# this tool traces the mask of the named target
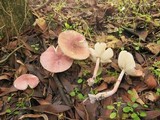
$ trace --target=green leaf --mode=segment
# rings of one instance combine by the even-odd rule
[[[67,29],[69,29],[71,27],[67,22],[64,24]]]
[[[132,119],[134,120],[141,120],[138,116],[134,118]]]
[[[144,104],[143,106],[146,108],[148,108],[148,105]]]
[[[132,106],[133,108],[137,108],[138,106],[137,102],[136,104],[135,102]]]
[[[132,95],[133,94],[132,90],[128,90],[128,92],[127,90],[128,94]]]
[[[7,108],[9,109],[6,109],[6,113],[11,113],[12,112],[11,109]]]
[[[136,102],[136,98],[132,97],[131,100],[132,102]]]
[[[129,112],[134,110],[130,107],[128,106],[127,106],[123,108],[123,112],[128,113]]]
[[[140,111],[140,115],[139,113],[140,117],[146,117],[147,115],[145,111]]]
[[[123,113],[122,115],[122,119],[125,120],[130,117],[128,113]]]
[[[77,83],[79,83],[79,84],[83,82],[83,79],[79,78],[81,79],[78,79]]]
[[[114,109],[114,106],[113,105],[109,105],[108,104],[107,109],[112,110]]]
[[[77,97],[79,98],[77,99],[83,100],[84,98],[83,94],[79,93],[78,93]]]
[[[110,115],[110,118],[113,119],[117,116],[117,113],[116,112],[112,112]]]
[[[74,97],[76,94],[73,90],[71,93],[70,91],[70,96]]]
[[[132,113],[131,116],[132,118],[136,118],[138,115],[136,113]]]

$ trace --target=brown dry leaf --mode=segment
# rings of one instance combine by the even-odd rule
[[[20,120],[28,118],[37,118],[41,117],[45,120],[49,120],[46,114],[27,114],[23,115],[19,118]]]
[[[35,110],[33,111],[43,112],[51,114],[59,113],[67,111],[71,109],[70,107],[65,105],[52,104],[50,105],[41,105],[33,107],[27,108],[28,109]]]
[[[27,72],[28,71],[26,66],[24,65],[20,65],[18,69],[17,69],[15,74],[18,76],[23,75],[21,74],[26,74]]]
[[[139,92],[141,92],[148,89],[147,85],[145,84],[143,83],[145,82],[137,82],[137,85],[135,85],[135,90]]]
[[[109,117],[112,111],[112,110],[107,109],[103,107],[101,107],[101,112],[100,110],[101,116],[105,116],[105,119],[109,120]],[[108,98],[101,101],[102,105],[102,106],[106,106],[111,105],[113,104],[113,100],[112,96],[110,97],[108,97]]]
[[[135,51],[135,56],[137,61],[138,61],[139,64],[144,64],[145,60],[144,58],[140,53],[136,52]]]
[[[74,90],[75,87],[77,87],[77,85],[71,84],[69,80],[64,77],[63,75],[61,76],[60,74],[59,79],[61,80],[62,84],[67,92],[68,93],[69,93]]]
[[[136,90],[134,88],[131,90],[132,92],[133,93],[129,94],[129,98],[132,99],[132,98],[136,99],[136,102],[140,103],[142,105],[146,104],[141,100],[141,99],[138,94]]]
[[[144,30],[142,31],[136,31],[136,32],[139,37],[139,39],[142,39],[140,40],[145,41],[147,36],[148,36],[148,30]]]
[[[86,120],[85,115],[85,114],[81,109],[80,107],[82,106],[76,106],[75,109],[79,116],[84,120]]]
[[[160,96],[159,96],[155,93],[151,91],[150,91],[145,94],[145,98],[153,102],[157,101],[160,97]]]
[[[94,89],[99,92],[108,88],[107,84],[104,82],[102,82],[100,86],[99,84],[99,86]]]
[[[145,118],[147,120],[153,120],[160,116],[160,111],[158,110],[154,110],[152,111],[146,111],[147,115]]]
[[[0,96],[1,97],[12,92],[14,92],[18,90],[13,86],[9,87],[11,88],[4,88],[0,87],[0,93],[2,90],[2,94],[1,92]]]
[[[86,109],[88,113],[89,117],[89,120],[97,120],[95,119],[96,117],[97,110],[96,112],[98,105],[97,103],[91,104],[89,100],[88,99],[85,103]]]
[[[7,75],[5,74],[0,76],[0,80],[9,80],[11,78]]]
[[[152,89],[156,87],[158,85],[157,81],[154,76],[154,75],[150,73],[149,75],[149,73],[147,74],[146,75],[144,79],[144,82],[147,84],[148,88]]]
[[[107,76],[109,77],[105,77],[103,78],[104,82],[109,83],[107,84],[111,83],[115,83],[117,80],[118,79],[114,76]]]
[[[9,42],[9,44],[5,47],[9,50],[12,50],[16,48],[18,44],[18,40],[13,41]]]
[[[159,53],[160,53],[160,44],[152,43],[150,43],[145,46],[148,50],[149,48],[149,51],[156,55]]]

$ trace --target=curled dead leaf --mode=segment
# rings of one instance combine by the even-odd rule
[[[27,114],[23,115],[19,118],[20,120],[28,118],[37,118],[41,117],[45,120],[49,120],[46,114]]]
[[[37,18],[34,24],[34,25],[38,25],[39,26],[41,30],[46,31],[47,29],[47,25],[45,19],[41,17],[42,18]]]
[[[145,94],[145,98],[153,102],[157,101],[160,97],[160,96],[159,96],[155,93],[151,91],[150,91]]]
[[[148,88],[152,89],[156,87],[158,85],[156,80],[154,76],[155,75],[150,74],[146,74],[145,79],[144,77],[145,80],[143,81],[147,84]]]

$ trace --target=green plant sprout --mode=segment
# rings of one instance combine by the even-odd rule
[[[74,90],[70,92],[70,96],[72,97],[76,97],[80,100],[82,100],[86,99],[87,96],[82,94],[78,88],[74,88]]]
[[[117,71],[112,71],[106,70],[106,74],[109,76],[113,76],[117,77],[118,75]]]
[[[153,62],[155,63],[151,66],[153,67],[150,67],[150,69],[153,73],[154,74],[157,76],[158,80],[159,83],[160,81],[160,61],[156,61],[158,62]]]
[[[141,46],[140,39],[138,43],[135,42],[133,43],[134,47],[135,50],[138,51],[141,49]]]
[[[121,101],[117,101],[119,102],[114,102],[113,105],[109,105],[105,107],[109,110],[113,110],[112,111],[109,117],[111,118],[109,119],[119,119],[120,117],[118,113],[121,107],[122,103]]]
[[[38,51],[40,49],[40,45],[38,44],[32,44],[31,47],[36,51]]]
[[[144,111],[137,111],[136,109],[139,105],[136,103],[132,103],[128,102],[126,106],[122,109],[124,114],[123,117],[123,119],[132,118],[134,120],[141,120],[141,118],[143,118],[147,116],[146,112]]]

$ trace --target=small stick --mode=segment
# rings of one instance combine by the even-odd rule
[[[62,98],[62,99],[66,105],[71,106],[71,102],[66,96],[63,90],[63,87],[58,78],[56,74],[52,75],[55,82],[57,86],[60,93],[60,95]]]
[[[22,44],[21,46],[20,46],[15,49],[4,58],[5,59],[0,60],[0,64],[1,64],[8,60],[11,55],[23,46]]]

